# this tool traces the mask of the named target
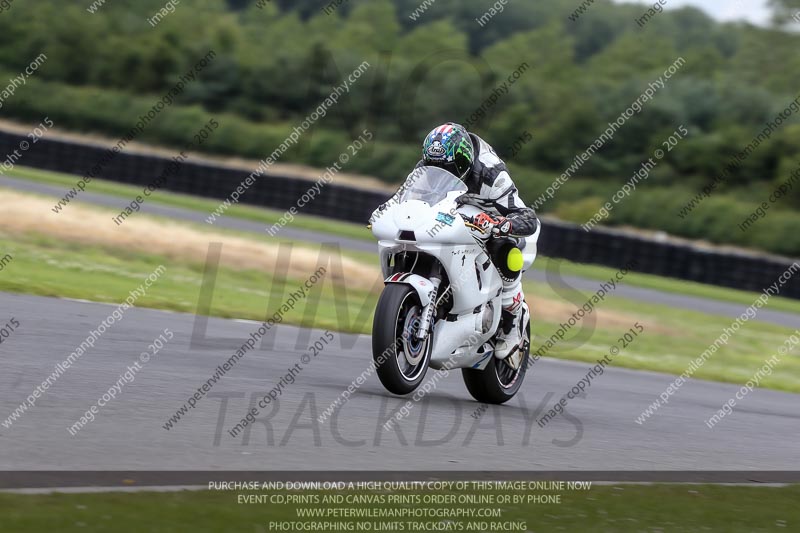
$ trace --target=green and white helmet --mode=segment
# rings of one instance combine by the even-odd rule
[[[423,143],[423,161],[425,165],[440,167],[463,179],[472,167],[474,160],[474,148],[468,132],[462,125],[449,122],[432,130],[426,137]]]

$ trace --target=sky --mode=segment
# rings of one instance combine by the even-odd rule
[[[667,0],[666,9],[681,7],[688,5],[697,7],[705,11],[715,18],[725,21],[744,19],[756,24],[765,24],[769,21],[770,12],[767,6],[767,0]],[[652,6],[655,0],[626,0],[626,3],[638,3]]]

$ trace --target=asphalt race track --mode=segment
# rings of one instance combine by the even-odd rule
[[[641,301],[695,311],[726,316],[733,318],[739,317],[747,306],[681,294],[675,294],[629,285],[622,283],[615,291],[616,295],[637,301]],[[314,243],[335,241],[343,248],[357,251],[376,252],[378,246],[373,242],[337,236],[327,236],[311,231],[287,227],[283,227],[280,232],[279,237]],[[141,206],[141,210],[146,213],[205,224],[206,213],[149,202]],[[0,176],[0,186],[56,197],[63,197],[64,189],[60,187]],[[224,216],[216,220],[214,227],[251,232],[266,236],[264,224],[251,221]],[[794,314],[762,308],[755,320],[793,328],[797,326],[798,318]],[[119,209],[124,208],[126,202],[123,198],[86,191],[79,196],[81,202]],[[563,283],[572,288],[593,292],[599,288],[600,281],[560,274],[556,283]],[[547,273],[541,270],[528,270],[526,276],[537,281],[548,282]]]
[[[394,430],[384,431],[382,425],[406,400],[387,394],[373,374],[332,419],[319,424],[318,417],[370,363],[370,338],[336,334],[333,341],[305,365],[301,359],[324,333],[279,325],[265,347],[248,353],[169,432],[162,426],[257,327],[251,322],[210,318],[205,337],[227,337],[226,347],[190,348],[195,316],[132,307],[10,428],[0,427],[0,470],[617,470],[797,470],[800,432],[800,395],[757,389],[712,430],[703,422],[737,391],[739,386],[691,380],[643,426],[633,421],[674,378],[661,374],[610,368],[594,381],[586,397],[569,402],[566,414],[540,429],[534,421],[586,373],[586,364],[541,359],[528,375],[521,394],[505,407],[489,406],[484,413],[469,396],[457,371],[438,380],[434,388]],[[15,316],[23,326],[0,347],[0,422],[4,420],[116,307],[110,305],[0,293],[0,316]],[[72,436],[67,429],[140,358],[140,353],[167,327],[175,336],[92,421]],[[251,431],[232,437],[227,433],[296,363],[302,367],[294,383],[286,386],[276,402],[261,410]]]

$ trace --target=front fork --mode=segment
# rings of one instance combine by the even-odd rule
[[[418,329],[415,334],[416,338],[421,340],[426,338],[429,333],[434,314],[436,310],[436,305],[439,285],[441,284],[441,280],[438,276],[434,275],[430,278],[433,287],[430,293],[430,301],[423,309],[421,314],[422,318]]]

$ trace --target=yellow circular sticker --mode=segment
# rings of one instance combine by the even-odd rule
[[[515,247],[508,252],[507,259],[507,265],[510,271],[516,272],[520,271],[523,267],[524,260],[523,255],[520,249]]]

